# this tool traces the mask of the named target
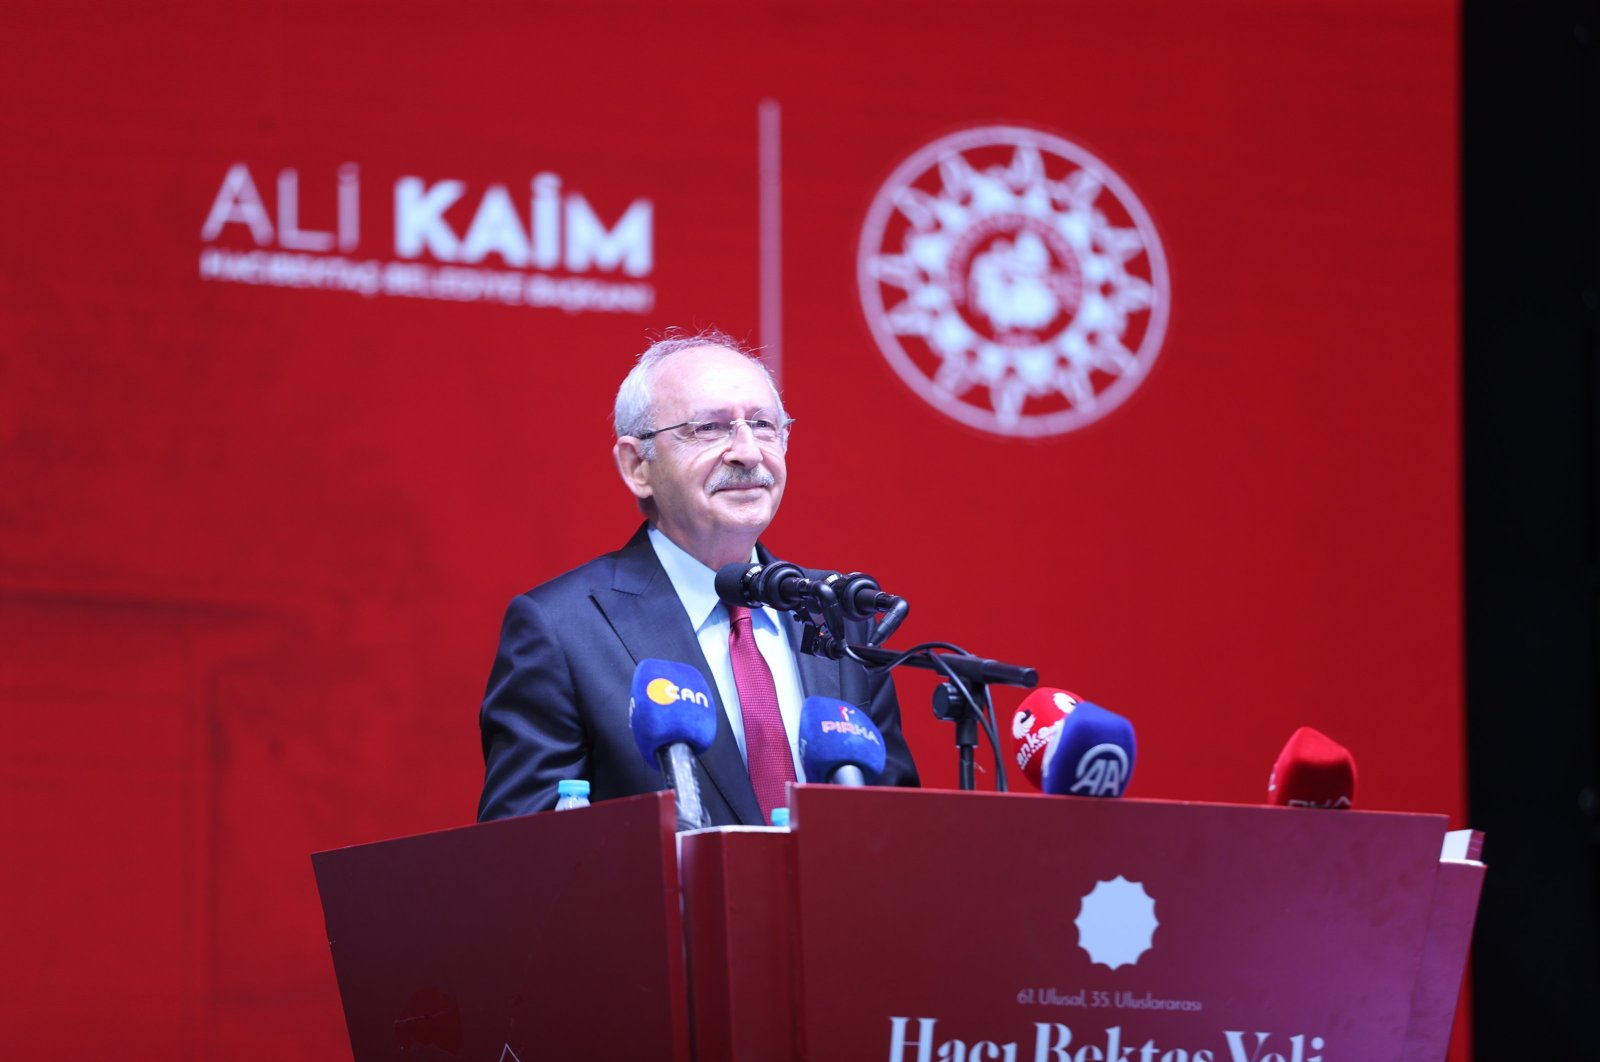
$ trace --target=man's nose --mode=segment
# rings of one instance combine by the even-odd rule
[[[761,450],[749,425],[741,420],[733,424],[733,431],[723,456],[725,461],[742,465],[758,464],[761,460]]]

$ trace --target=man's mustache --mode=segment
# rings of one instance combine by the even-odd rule
[[[772,487],[775,483],[775,478],[770,471],[762,467],[726,467],[711,480],[708,486],[708,493],[715,493],[722,490],[756,487]]]

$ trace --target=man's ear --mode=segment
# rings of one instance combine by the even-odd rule
[[[653,491],[650,482],[650,462],[646,460],[640,452],[641,441],[630,436],[619,437],[613,448],[613,454],[619,472],[625,484],[637,499],[643,500],[652,497]]]

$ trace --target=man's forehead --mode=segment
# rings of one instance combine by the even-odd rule
[[[684,412],[709,413],[740,413],[773,406],[775,396],[766,375],[754,359],[722,347],[708,346],[686,350],[662,363],[655,382],[655,390],[664,398],[670,395],[679,404],[691,407]]]

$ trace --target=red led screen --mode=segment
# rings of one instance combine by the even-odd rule
[[[796,418],[787,498],[767,541],[783,558],[869,573],[913,605],[895,645],[936,638],[1018,664],[1133,719],[1140,743],[1132,796],[1260,803],[1277,749],[1303,723],[1353,749],[1365,808],[1462,813],[1455,7],[1444,2],[868,4],[15,4],[4,13],[7,232],[0,278],[0,770],[11,926],[0,998],[9,1053],[33,1057],[332,1058],[347,1050],[307,853],[471,821],[481,778],[476,712],[507,599],[627,539],[638,517],[608,455],[610,399],[631,358],[664,326],[716,326],[767,347]],[[951,730],[930,715],[931,677],[900,681],[906,729],[927,785],[955,784]],[[1004,723],[1021,694],[998,692]]]

